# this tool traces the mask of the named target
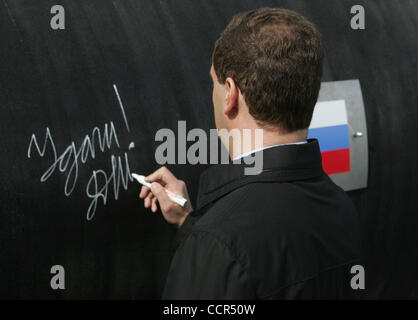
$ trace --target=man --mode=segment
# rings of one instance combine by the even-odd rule
[[[202,173],[196,211],[189,205],[184,209],[169,200],[161,185],[188,199],[186,185],[165,168],[159,169],[146,179],[152,183],[151,191],[143,187],[140,194],[145,206],[156,212],[158,203],[166,220],[180,227],[178,246],[172,262],[163,296],[167,299],[252,299],[345,298],[350,290],[350,268],[359,259],[359,230],[356,211],[344,191],[335,185],[323,171],[318,141],[314,139],[307,141],[307,134],[321,83],[323,52],[320,36],[312,24],[295,12],[279,9],[264,8],[235,15],[216,43],[210,72],[213,82],[213,102],[217,130],[263,129],[263,150],[256,150],[253,140],[237,148],[226,143],[232,160],[251,155],[239,155],[236,150],[244,148],[263,153],[263,170],[257,175],[244,175],[243,164],[217,165]]]

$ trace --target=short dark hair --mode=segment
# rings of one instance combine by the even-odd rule
[[[288,132],[308,128],[311,121],[314,107],[318,97],[321,82],[323,59],[323,48],[320,35],[312,23],[298,13],[288,10],[276,8],[262,8],[237,14],[232,19],[215,44],[212,60],[215,72],[219,82],[224,85],[226,78],[231,77],[240,89],[249,108],[249,112],[260,125],[278,127]]]

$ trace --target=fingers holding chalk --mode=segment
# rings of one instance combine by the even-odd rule
[[[187,194],[187,189],[186,191],[185,185],[181,180],[177,180],[174,176],[169,170],[163,167],[155,172],[159,171],[159,173],[154,173],[149,176],[151,176],[150,180],[154,180],[152,183],[145,181],[147,178],[141,175],[136,174],[132,172],[132,177],[145,187],[152,189],[152,185],[153,183],[158,183],[171,201],[179,205],[184,208],[186,204],[189,204],[189,201],[185,198],[177,194]],[[146,197],[145,191],[141,191],[139,198]],[[155,179],[165,179],[167,181],[159,180],[155,182]],[[170,190],[168,190],[173,188],[174,192]],[[171,179],[169,181],[166,179]]]
[[[145,197],[144,202],[144,206],[145,208],[149,208],[151,205],[152,193],[150,193]]]
[[[177,179],[166,167],[162,167],[157,170],[145,178],[146,182],[153,182],[157,181],[159,182],[163,182],[163,185],[172,183],[176,181]]]
[[[142,186],[141,189],[139,196],[139,198],[143,199],[150,193],[150,189],[148,187],[144,186]]]
[[[168,209],[171,205],[174,205],[163,188],[158,182],[154,182],[151,186],[151,190],[152,194],[156,197],[159,203],[161,208],[163,211]]]
[[[132,176],[136,181],[143,185],[138,197],[144,200],[144,207],[151,209],[151,211],[155,213],[160,209],[166,221],[180,227],[188,215],[193,209],[190,202],[186,186],[182,180],[178,180],[167,168],[163,167],[147,177],[133,173]]]
[[[152,205],[151,209],[153,213],[154,211],[154,213],[158,211],[157,200],[157,198],[155,197],[153,197],[152,201]]]

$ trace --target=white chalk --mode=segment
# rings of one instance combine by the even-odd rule
[[[170,200],[178,204],[182,207],[184,207],[187,202],[188,201],[184,198],[176,194],[165,188],[164,189],[168,196]],[[132,173],[132,177],[136,180],[141,184],[145,186],[150,189],[151,189],[151,183],[146,182],[145,180],[145,176]]]

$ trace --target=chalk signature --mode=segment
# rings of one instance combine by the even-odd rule
[[[102,131],[97,125],[92,129],[91,134],[86,134],[80,145],[77,147],[75,142],[71,141],[67,146],[62,153],[58,153],[54,139],[50,129],[46,127],[42,146],[41,148],[37,137],[34,132],[31,136],[27,152],[27,157],[31,158],[34,149],[40,157],[45,157],[47,153],[52,155],[51,163],[41,176],[39,181],[45,182],[56,172],[66,174],[64,189],[64,194],[68,197],[73,193],[78,181],[80,166],[96,158],[97,153],[103,153],[110,150],[114,147],[121,149],[116,129],[114,124],[111,120],[110,123],[105,123]],[[120,189],[127,190],[129,182],[133,181],[130,170],[127,151],[121,156],[110,155],[111,169],[110,175],[101,169],[93,170],[85,189],[87,197],[92,199],[88,208],[86,216],[87,220],[92,220],[95,214],[98,202],[101,198],[103,205],[107,204],[109,194],[108,190],[113,184],[113,191],[114,199],[118,201]],[[124,108],[116,86],[117,85],[113,85],[118,100],[126,127],[129,133],[130,130]],[[135,143],[131,142],[128,149],[130,151],[135,147]]]

